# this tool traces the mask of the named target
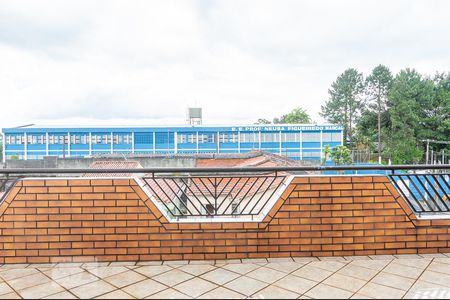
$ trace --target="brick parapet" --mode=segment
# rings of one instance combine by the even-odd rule
[[[262,222],[182,223],[169,223],[134,179],[51,179],[23,180],[17,183],[0,206],[0,263],[29,263],[140,260],[167,260],[226,259],[301,256],[328,256],[449,252],[450,220],[418,220],[385,176],[324,176],[314,177],[300,176],[294,178],[291,183]]]

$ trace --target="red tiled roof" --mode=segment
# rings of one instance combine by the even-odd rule
[[[95,161],[90,165],[89,169],[133,169],[142,168],[141,164],[137,161]],[[131,177],[134,175],[131,173],[86,173],[81,176],[84,177]]]

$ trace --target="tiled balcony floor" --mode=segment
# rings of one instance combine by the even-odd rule
[[[10,265],[0,266],[0,298],[96,298],[101,299],[166,298],[170,299],[189,298],[257,298],[261,299],[300,298],[411,298],[421,299],[436,298],[450,298],[450,255],[446,254],[431,255],[377,256],[365,257],[268,259],[235,261],[152,262],[132,263],[86,263],[39,265]]]

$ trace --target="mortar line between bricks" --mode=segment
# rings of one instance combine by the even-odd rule
[[[429,263],[424,269],[414,282],[411,286],[406,292],[404,296],[402,298],[406,297],[406,296],[412,288],[417,282],[424,273],[428,269],[432,262],[434,262],[434,258],[432,258]]]

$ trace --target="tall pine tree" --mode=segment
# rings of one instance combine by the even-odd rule
[[[329,90],[329,99],[321,109],[320,115],[327,119],[330,122],[343,125],[345,141],[352,147],[353,135],[353,126],[357,121],[362,108],[362,102],[361,98],[364,87],[362,74],[353,68],[345,70],[341,75],[340,74]]]

